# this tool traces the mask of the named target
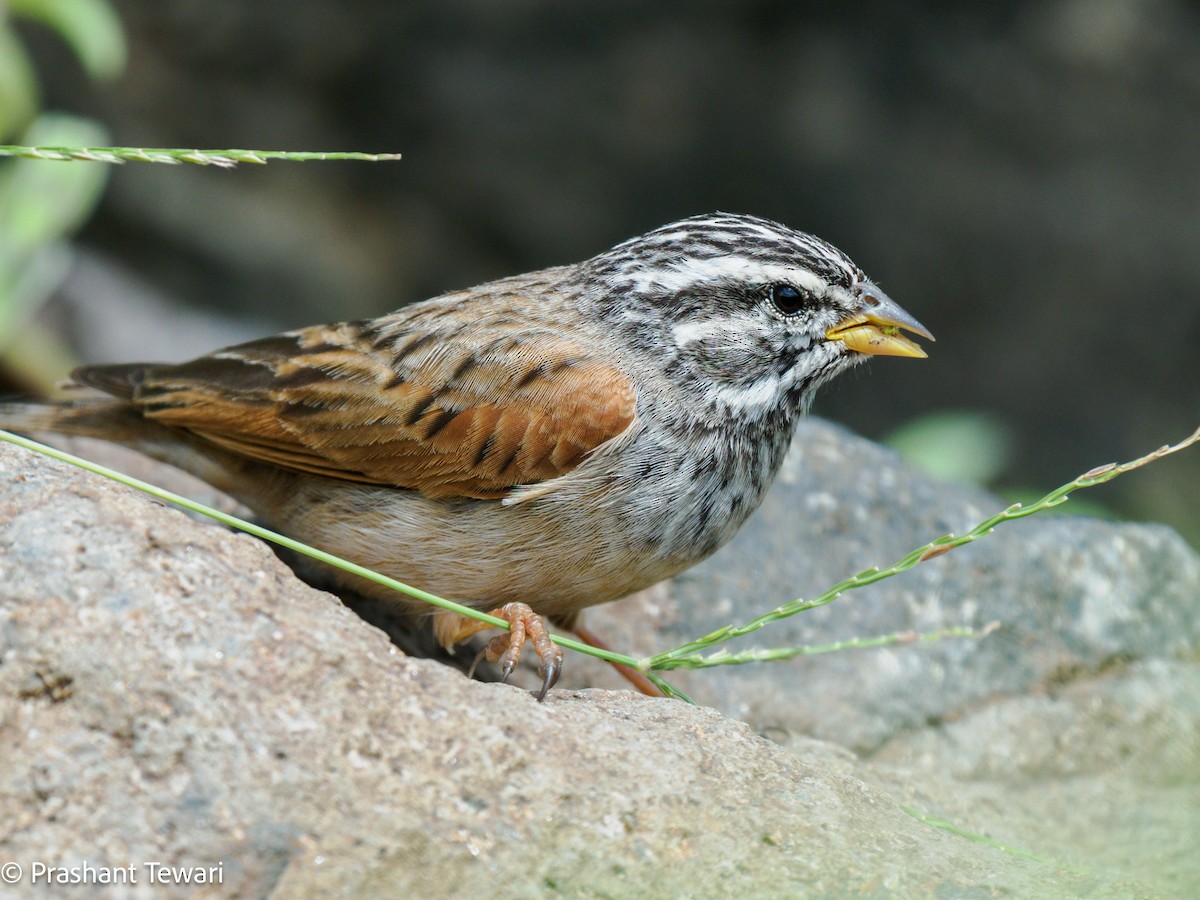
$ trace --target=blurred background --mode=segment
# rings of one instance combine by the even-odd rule
[[[833,241],[938,336],[928,361],[875,360],[824,391],[815,410],[873,439],[886,439],[948,477],[977,480],[1017,500],[1051,488],[1100,463],[1129,458],[1191,433],[1200,417],[1200,9],[1181,0],[1052,0],[1003,4],[712,2],[646,4],[624,0],[454,0],[450,2],[134,0],[9,0],[0,54],[0,141],[22,143],[403,152],[401,163],[276,163],[235,169],[0,161],[0,332],[7,388],[28,390],[62,375],[71,359],[181,358],[284,327],[377,314],[436,293],[535,268],[579,260],[674,218],[720,209],[766,216]],[[1119,516],[1167,521],[1200,546],[1200,451],[1163,461],[1086,496]]]

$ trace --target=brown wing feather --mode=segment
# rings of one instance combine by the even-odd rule
[[[548,329],[512,322],[511,312],[491,323],[477,317],[470,332],[496,335],[482,346],[472,345],[464,327],[447,327],[445,311],[433,305],[422,315],[399,314],[384,320],[315,327],[242,345],[184,364],[84,368],[75,379],[127,398],[149,418],[190,431],[237,454],[302,471],[350,480],[412,488],[432,497],[500,498],[515,486],[538,483],[570,472],[595,448],[622,433],[634,421],[635,393],[630,377],[595,357],[581,344]]]

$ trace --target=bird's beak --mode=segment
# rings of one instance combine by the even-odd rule
[[[856,286],[859,309],[825,332],[826,340],[842,341],[848,349],[865,354],[924,358],[928,355],[921,347],[900,333],[902,329],[933,341],[933,336],[928,330],[872,283],[864,280]]]

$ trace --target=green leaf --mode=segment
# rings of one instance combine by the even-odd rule
[[[8,0],[8,7],[14,15],[40,22],[58,33],[76,54],[89,76],[97,80],[106,80],[116,77],[124,68],[126,57],[126,44],[120,20],[107,0]]]
[[[38,162],[22,159],[5,165],[0,173],[0,232],[3,236],[0,261],[22,256],[75,230],[92,212],[106,182],[107,169],[96,166],[49,166]],[[92,121],[61,114],[39,116],[26,134],[27,139],[37,142],[89,143],[103,141],[107,133]]]
[[[23,339],[24,328],[41,304],[50,296],[70,270],[71,252],[65,238],[83,223],[92,212],[106,182],[107,169],[95,166],[52,166],[24,159],[6,163],[0,169],[0,347],[10,352],[13,342]],[[104,141],[105,132],[91,121],[64,115],[48,115],[38,118],[27,134],[33,139]],[[31,375],[26,380],[40,385],[45,380]]]
[[[39,97],[36,76],[24,48],[10,29],[0,24],[0,138],[20,132],[35,115],[39,102]]]

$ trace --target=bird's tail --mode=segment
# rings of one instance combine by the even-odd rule
[[[171,435],[173,430],[143,417],[132,402],[150,364],[91,365],[76,367],[60,388],[62,398],[49,401],[24,401],[0,402],[0,429],[21,433],[51,432],[68,435],[91,437],[144,449],[140,445],[146,442],[159,443]],[[177,431],[173,440],[178,441]]]
[[[0,402],[0,429],[23,434],[54,433],[95,438],[136,447],[147,439],[161,439],[165,430],[161,425],[147,420],[127,404],[106,397],[60,403],[29,401]]]
[[[0,429],[36,437],[49,433],[93,438],[127,446],[147,456],[188,472],[224,492],[237,497],[240,480],[233,474],[244,468],[245,463],[233,455],[211,446],[200,447],[204,442],[184,430],[173,428],[143,417],[135,408],[120,400],[95,394],[84,398],[58,402],[21,401],[0,402]]]

